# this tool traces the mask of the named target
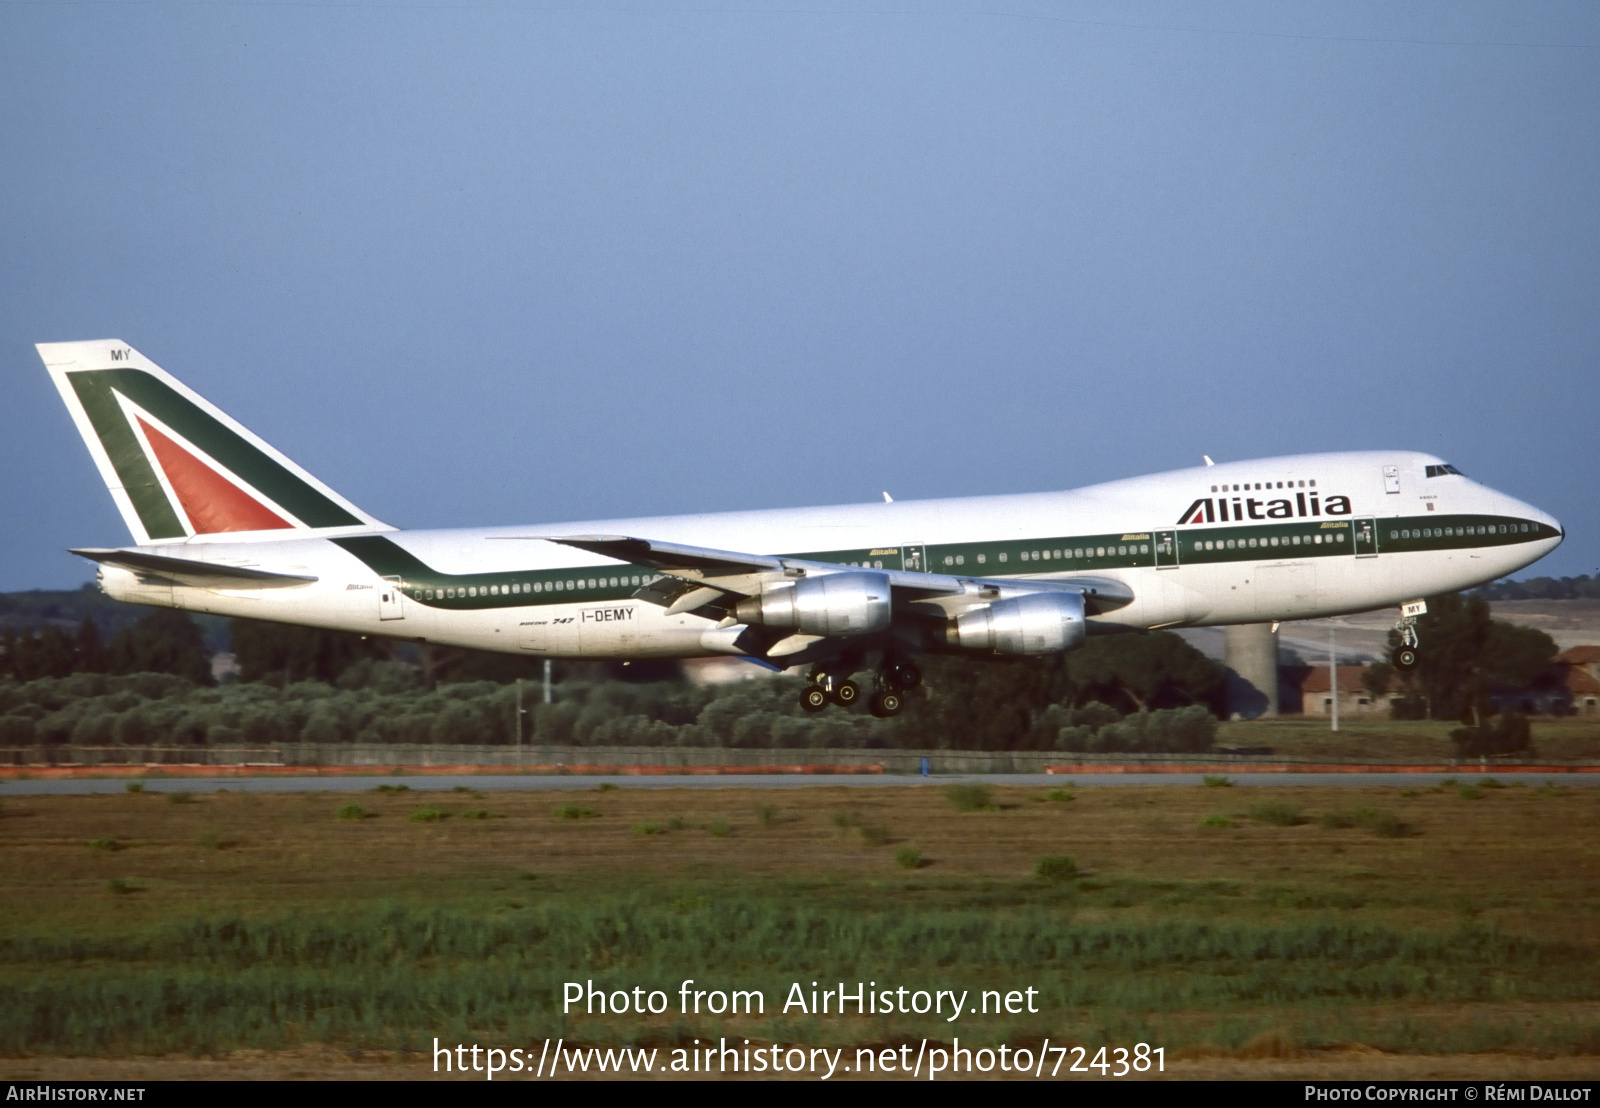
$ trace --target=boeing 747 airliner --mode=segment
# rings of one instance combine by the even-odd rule
[[[776,668],[810,667],[802,703],[814,711],[863,696],[852,676],[870,672],[872,712],[893,716],[921,677],[914,659],[926,652],[1038,655],[1073,650],[1091,634],[1303,619],[1384,608],[1502,578],[1546,555],[1563,540],[1561,524],[1538,509],[1478,483],[1439,458],[1406,450],[1316,454],[1217,464],[1060,492],[464,530],[401,531],[365,513],[120,340],[40,344],[39,351],[135,540],[131,546],[74,550],[98,563],[102,590],[117,600],[540,657],[634,659],[734,655]],[[1394,658],[1403,669],[1415,664],[1415,637],[1404,619],[1405,645]]]

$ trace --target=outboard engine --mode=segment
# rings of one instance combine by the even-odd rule
[[[891,619],[891,592],[888,574],[867,571],[832,573],[778,584],[765,588],[760,595],[744,598],[735,606],[735,617],[742,623],[823,636],[859,635],[887,630]]]
[[[1040,592],[997,601],[963,613],[947,627],[947,642],[964,649],[988,651],[1006,655],[1035,655],[1063,652],[1082,646],[1086,636],[1084,600],[1080,593]]]

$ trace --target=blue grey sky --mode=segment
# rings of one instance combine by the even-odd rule
[[[1600,315],[1600,7],[1587,3],[855,3],[275,3],[0,3],[0,498],[0,589],[73,586],[93,576],[66,546],[126,544],[127,534],[32,349],[33,342],[122,337],[371,513],[403,527],[470,526],[841,502],[1057,489],[1217,460],[1325,450],[1414,447],[1556,514],[1570,531],[1565,546],[1527,573],[1596,573]]]

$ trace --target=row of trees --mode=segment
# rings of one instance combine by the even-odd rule
[[[541,677],[542,662],[535,659],[411,645],[341,633],[238,619],[230,627],[239,684],[213,689],[203,630],[184,612],[156,609],[103,642],[91,617],[72,636],[51,626],[35,631],[0,630],[0,745],[73,742],[85,745],[195,743],[265,746],[307,741],[510,743],[516,735],[514,679]],[[927,747],[1096,751],[1205,750],[1225,709],[1225,671],[1174,634],[1158,633],[1094,638],[1081,650],[1045,658],[926,657],[926,681],[904,716],[888,722],[837,710],[814,717],[800,713],[792,680],[753,681],[713,690],[690,686],[675,663],[624,667],[572,662],[557,663],[560,692],[553,705],[531,704],[523,723],[526,740],[539,743],[775,747]],[[1543,632],[1493,620],[1481,595],[1432,597],[1420,625],[1422,664],[1410,674],[1396,674],[1386,663],[1370,667],[1365,679],[1373,694],[1387,697],[1394,681],[1405,691],[1396,714],[1417,718],[1459,718],[1486,742],[1509,742],[1489,694],[1499,687],[1526,688],[1541,679],[1556,646]]]
[[[39,628],[0,628],[0,675],[24,682],[44,678],[61,678],[76,673],[126,674],[147,672],[177,675],[196,684],[210,684],[212,666],[202,630],[185,612],[158,609],[104,641],[95,618],[86,616],[73,634],[49,624]]]
[[[1519,581],[1502,581],[1483,586],[1471,594],[1489,600],[1547,600],[1600,599],[1600,577],[1582,575],[1575,577],[1540,577]]]
[[[517,735],[517,690],[494,682],[449,683],[431,692],[414,684],[399,691],[331,687],[311,680],[279,688],[262,683],[203,688],[167,674],[80,674],[19,684],[0,682],[0,747],[51,745],[143,747],[204,746],[271,750],[300,743],[443,744],[510,745]],[[1030,749],[1099,752],[1205,751],[1215,737],[1216,717],[1202,705],[1124,714],[1096,701],[1079,708],[1046,703],[1024,720],[1026,744],[995,730],[976,735],[942,725],[949,715],[934,710],[927,721],[909,715],[882,721],[860,711],[805,715],[798,704],[798,679],[776,678],[707,688],[678,682],[567,681],[554,704],[529,699],[524,705],[523,738],[528,743],[567,746],[659,746],[810,749],[851,748]],[[937,710],[939,693],[916,694]]]
[[[799,710],[797,680],[778,677],[705,689],[639,664],[617,671],[635,678],[624,681],[593,663],[557,663],[560,687],[552,705],[526,697],[525,741],[561,745],[663,745],[802,748],[857,747],[1143,751],[1204,749],[1210,746],[1224,685],[1222,670],[1173,634],[1102,638],[1069,655],[1037,659],[927,658],[925,687],[915,692],[907,715],[886,721],[842,709],[811,717]],[[197,744],[269,747],[299,742],[510,743],[516,738],[516,691],[507,680],[540,663],[454,652],[434,658],[435,672],[456,676],[473,666],[504,667],[497,680],[426,680],[423,667],[397,658],[381,642],[273,625],[235,627],[242,681],[210,689],[191,675],[119,672],[116,666],[0,684],[0,746],[73,743],[87,746]]]

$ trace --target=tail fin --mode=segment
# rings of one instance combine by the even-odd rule
[[[248,532],[264,538],[268,533],[392,530],[338,495],[258,437],[118,339],[36,345],[136,542],[141,545],[184,541],[196,536]]]

